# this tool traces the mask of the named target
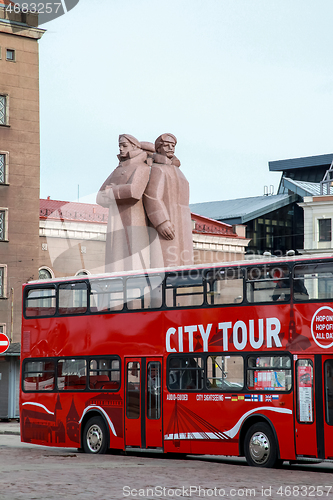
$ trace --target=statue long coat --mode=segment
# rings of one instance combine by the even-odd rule
[[[193,246],[192,233],[191,214],[189,206],[189,183],[179,167],[180,163],[175,157],[172,161],[165,156],[160,154],[155,154],[149,182],[144,195],[144,205],[151,225],[155,228],[162,223],[169,220],[175,225],[175,238],[172,240],[167,240],[160,235],[152,241],[150,250],[151,256],[151,268],[187,265],[193,264]]]
[[[135,150],[130,152],[130,158],[120,162],[118,166],[105,181],[98,192],[96,201],[101,206],[109,208],[109,213],[106,239],[105,272],[122,271],[149,268],[149,248],[148,223],[143,204],[142,197],[150,176],[150,168],[145,161],[148,155],[141,150]],[[104,189],[109,184],[114,184],[113,189]]]

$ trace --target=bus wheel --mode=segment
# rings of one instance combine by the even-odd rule
[[[277,462],[277,447],[273,433],[269,425],[265,423],[259,422],[250,427],[246,434],[244,444],[245,457],[249,465],[253,466],[270,468],[275,466]]]
[[[87,453],[102,454],[106,452],[108,447],[107,440],[107,431],[106,426],[102,417],[96,416],[89,420],[86,424],[84,429],[83,444],[84,451]]]

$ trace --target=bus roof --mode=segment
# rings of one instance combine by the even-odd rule
[[[72,281],[80,281],[88,279],[98,279],[134,276],[140,276],[148,274],[158,274],[179,271],[187,271],[210,268],[211,269],[222,267],[241,267],[259,264],[265,264],[293,262],[300,262],[316,260],[325,260],[332,259],[333,254],[313,254],[309,255],[303,254],[302,255],[284,256],[277,257],[273,255],[249,256],[243,260],[227,262],[210,263],[188,266],[179,266],[164,268],[143,269],[139,270],[94,274],[61,277],[49,279],[38,280],[34,280],[24,283],[23,287],[33,284],[39,284],[54,283]]]

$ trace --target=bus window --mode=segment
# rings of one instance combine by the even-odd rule
[[[246,289],[248,302],[253,303],[284,301],[290,301],[290,291],[289,270],[287,266],[266,266],[259,266],[248,268],[247,271]]]
[[[119,359],[111,358],[97,358],[95,359],[91,359],[89,363],[89,388],[92,390],[100,390],[117,391],[120,387],[120,366]]]
[[[56,291],[54,287],[49,287],[45,288],[36,288],[28,290],[25,300],[25,314],[27,317],[46,316],[51,316],[55,315],[56,309]]]
[[[313,367],[312,360],[305,359],[301,359],[296,362],[296,371],[297,393],[297,421],[304,423],[311,423],[314,421],[313,416],[314,405],[313,394]]]
[[[129,278],[126,282],[126,286],[127,308],[131,310],[134,309],[161,308],[162,304],[162,276],[139,276],[137,277]]]
[[[169,390],[199,390],[203,388],[204,366],[202,357],[193,357],[188,356],[184,357],[169,357],[168,380],[168,386]]]
[[[161,363],[156,361],[148,362],[147,369],[147,418],[156,420],[160,418],[161,414]]]
[[[57,384],[59,390],[85,390],[86,386],[86,374],[87,376],[86,359],[62,359],[58,360],[57,367]]]
[[[241,303],[243,300],[243,271],[238,268],[229,268],[225,269],[217,269],[211,270],[206,273],[206,278],[208,287],[207,290],[207,295],[208,303],[212,305],[217,304],[226,304]]]
[[[311,299],[315,300],[318,299],[332,299],[333,295],[333,275],[332,262],[326,262],[328,263],[306,264],[296,265],[294,269],[294,299],[301,301]]]
[[[175,307],[198,306],[202,305],[204,300],[204,291],[202,273],[198,270],[194,270],[196,273],[173,273],[168,275],[166,279],[166,303],[167,307]]]
[[[58,289],[59,297],[59,314],[63,315],[72,314],[79,314],[87,312],[87,294],[88,296],[87,284],[84,282],[77,282],[75,283],[60,284]]]
[[[324,365],[325,381],[325,397],[326,417],[326,421],[329,425],[333,425],[333,360],[327,360]]]
[[[140,418],[140,362],[127,362],[127,385],[126,389],[127,393],[126,398],[126,414],[127,418],[132,419],[136,419]]]
[[[39,360],[37,361],[31,361],[25,362],[23,369],[23,387],[24,391],[53,391],[55,387],[55,366],[54,361],[50,360]]]
[[[91,312],[111,311],[115,311],[122,310],[124,305],[123,282],[121,279],[97,279],[90,281],[90,308]]]
[[[276,355],[274,356],[250,356],[247,361],[247,386],[249,390],[264,391],[288,391],[292,388],[291,360],[289,356],[280,356]]]
[[[219,355],[215,356],[209,356],[207,359],[207,377],[206,381],[207,389],[215,391],[218,390],[231,390],[233,391],[242,390],[244,386],[244,364],[243,357],[230,355],[224,356]]]

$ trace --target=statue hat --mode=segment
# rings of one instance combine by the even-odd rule
[[[129,142],[137,147],[141,149],[141,145],[140,141],[139,141],[133,136],[129,134],[123,134],[119,135],[119,143],[120,141],[120,140],[123,136]]]
[[[177,144],[177,140],[175,136],[173,134],[169,133],[166,133],[161,135],[156,139],[155,144],[155,149],[157,150],[161,143],[166,142],[173,142],[176,144]]]

